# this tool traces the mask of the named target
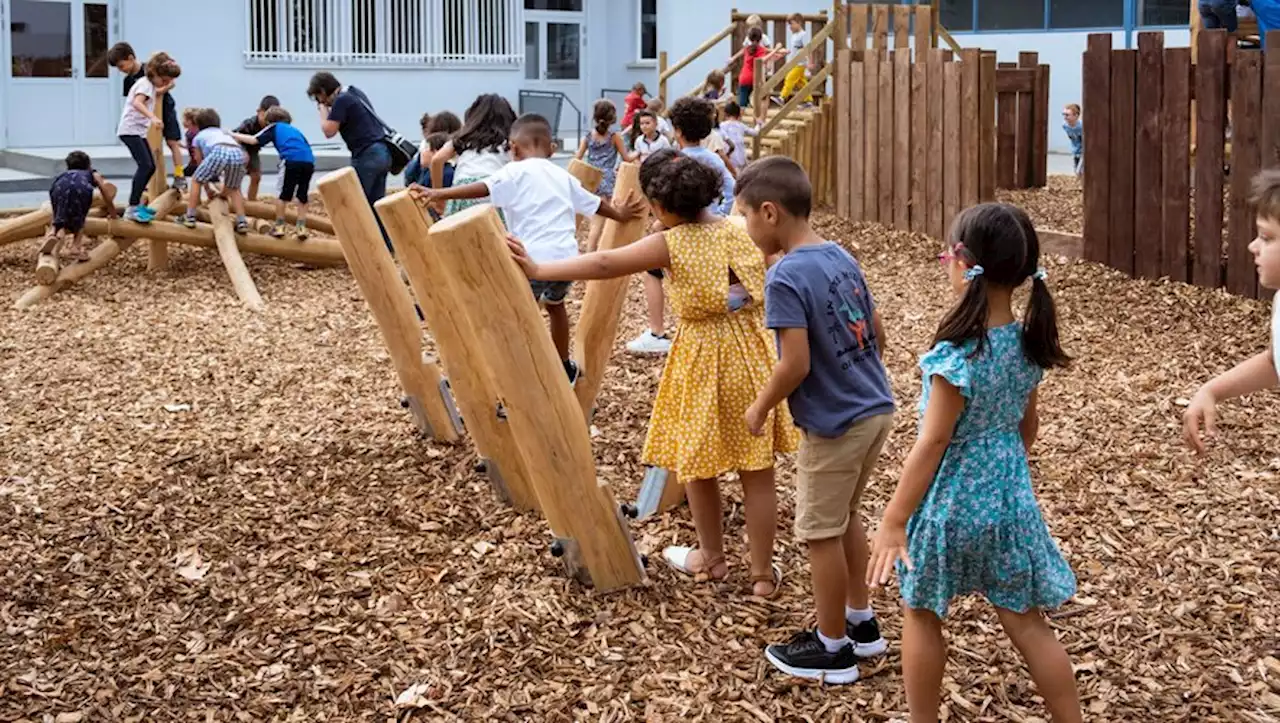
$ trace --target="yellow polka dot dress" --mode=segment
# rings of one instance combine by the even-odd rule
[[[764,326],[764,258],[741,226],[724,220],[703,224],[687,224],[664,232],[671,259],[669,287],[671,302],[679,321],[657,394],[643,455],[644,463],[674,471],[682,481],[713,478],[730,471],[767,469],[774,465],[775,454],[795,451],[799,439],[785,403],[773,411],[761,437],[753,436],[746,427],[745,412],[768,381],[777,357],[773,334]],[[730,269],[752,297],[748,305],[732,313],[728,310]]]

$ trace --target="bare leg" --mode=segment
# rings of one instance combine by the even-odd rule
[[[187,209],[187,215],[193,218],[200,201],[203,184],[194,178],[190,179],[190,187],[188,192]]]
[[[237,219],[245,216],[245,198],[238,188],[233,188],[227,187],[227,196],[233,212]]]
[[[756,582],[753,586],[753,595],[771,596],[776,588],[772,580],[772,558],[777,526],[777,500],[774,467],[765,470],[741,471],[740,475],[743,487],[746,525],[749,542],[752,575],[767,579],[769,582]]]
[[[1064,647],[1056,637],[1039,609],[1033,608],[1022,614],[996,607],[1003,628],[1023,657],[1055,723],[1079,723],[1083,718],[1073,671],[1069,657]]]
[[[866,533],[859,513],[854,511],[844,535],[841,540],[847,572],[846,604],[855,609],[864,610],[870,606],[869,595],[866,580],[866,574],[870,551]]]
[[[563,303],[557,304],[548,304],[546,308],[552,340],[562,361],[568,360],[570,352],[570,321],[565,307]]]
[[[286,201],[279,199],[275,199],[274,204],[277,223],[282,223],[285,221],[286,205]]]
[[[911,723],[938,723],[941,689],[946,659],[946,643],[942,633],[941,621],[933,611],[912,609],[904,605],[904,614],[902,636],[902,665]]]
[[[664,312],[665,298],[662,280],[655,277],[645,272],[644,279],[645,292],[648,324],[650,332],[659,337],[664,333],[665,327]]]
[[[68,251],[69,255],[75,260],[80,262],[87,261],[89,257],[84,247],[84,240],[83,231],[75,233],[69,246]]]
[[[262,175],[260,170],[256,171],[252,171],[248,174],[249,178],[248,196],[249,200],[257,200],[260,183]]]
[[[846,636],[845,600],[848,570],[842,536],[820,540],[808,540],[811,574],[819,629],[826,637],[838,640]]]
[[[181,141],[175,140],[167,140],[166,143],[170,150],[174,166],[174,174],[175,178],[181,178],[184,165],[182,161],[183,155],[183,147]]]
[[[605,221],[604,217],[596,216],[590,219],[590,225],[587,242],[587,252],[590,253],[596,251],[602,234]]]
[[[690,481],[686,486],[686,494],[698,539],[697,562],[692,559],[688,563],[693,570],[706,572],[712,579],[721,579],[727,575],[727,565],[724,561],[724,541],[722,525],[722,506],[720,492],[717,480],[712,479]],[[705,570],[706,562],[713,559],[721,561],[712,569]]]
[[[307,217],[307,205],[303,200],[295,198],[294,203],[297,216],[296,224],[297,234],[299,240],[305,239],[307,235],[306,229]]]

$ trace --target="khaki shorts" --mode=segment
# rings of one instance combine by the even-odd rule
[[[893,423],[893,414],[884,414],[864,419],[856,423],[840,438],[832,439],[808,433],[803,434],[797,459],[796,505],[794,529],[795,537],[801,541],[822,540],[842,536],[849,525],[851,513],[856,514],[863,490],[875,466]]]

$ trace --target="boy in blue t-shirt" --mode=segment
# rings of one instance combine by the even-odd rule
[[[779,360],[767,384],[745,414],[751,433],[760,434],[771,411],[785,399],[803,436],[797,460],[795,536],[808,544],[819,629],[797,633],[787,643],[767,646],[765,654],[770,663],[787,674],[839,684],[858,680],[857,660],[882,654],[888,649],[870,606],[866,576],[870,548],[857,506],[893,424],[894,401],[883,362],[883,327],[861,269],[853,257],[836,244],[821,238],[809,225],[813,191],[804,170],[790,158],[774,156],[749,164],[737,180],[737,200],[745,215],[748,232],[766,257],[786,253],[767,273],[765,291],[765,323],[777,333]]]
[[[1063,114],[1064,121],[1063,128],[1072,146],[1074,170],[1078,176],[1082,173],[1084,131],[1081,118],[1081,109],[1078,104],[1072,103],[1064,107]]]
[[[301,241],[307,238],[306,220],[309,186],[315,167],[314,153],[304,135],[291,124],[291,115],[283,107],[275,106],[266,111],[264,118],[266,125],[257,135],[233,134],[237,141],[248,146],[274,145],[279,155],[278,186],[278,197],[276,201],[276,220],[271,236],[284,237],[286,228],[285,205],[292,201],[296,210],[296,238]]]

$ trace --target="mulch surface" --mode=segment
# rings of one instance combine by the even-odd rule
[[[1083,233],[1084,196],[1082,180],[1074,176],[1055,175],[1048,177],[1046,187],[1041,189],[1011,190],[999,189],[997,193],[997,200],[1020,206],[1025,210],[1039,229],[1075,234]]]
[[[658,561],[662,545],[694,540],[686,509],[632,525],[638,546],[652,559],[648,586],[600,596],[567,580],[549,553],[546,523],[500,507],[467,447],[443,447],[417,437],[372,317],[346,269],[306,271],[275,260],[245,257],[268,307],[258,316],[240,307],[214,252],[174,247],[170,273],[148,276],[143,248],[29,312],[0,311],[0,719],[65,722],[108,720],[886,721],[904,714],[896,589],[874,597],[893,651],[850,686],[831,688],[785,679],[763,662],[761,648],[813,623],[804,548],[792,539],[791,462],[781,463],[779,561],[787,576],[779,599],[761,602],[748,595],[740,489],[725,484],[731,578],[720,586],[699,586],[677,576]],[[1047,261],[1074,367],[1047,376],[1033,466],[1044,515],[1079,578],[1079,593],[1053,620],[1072,656],[1089,721],[1276,721],[1280,709],[1280,492],[1275,393],[1223,404],[1220,439],[1205,459],[1192,458],[1179,443],[1179,414],[1196,385],[1267,345],[1267,304],[1183,285],[1133,280],[1086,262]],[[865,516],[874,521],[883,509],[914,436],[919,360],[949,299],[932,240],[819,217],[823,231],[856,245],[888,327],[887,359],[900,405],[897,426],[869,493]],[[1047,716],[1021,661],[984,601],[962,597],[948,618],[947,720],[1043,721]],[[620,353],[642,326],[642,292],[634,280],[596,421],[599,472],[621,500],[634,499],[643,472],[639,457],[661,363]],[[31,283],[34,245],[0,248],[0,298],[13,299]]]

